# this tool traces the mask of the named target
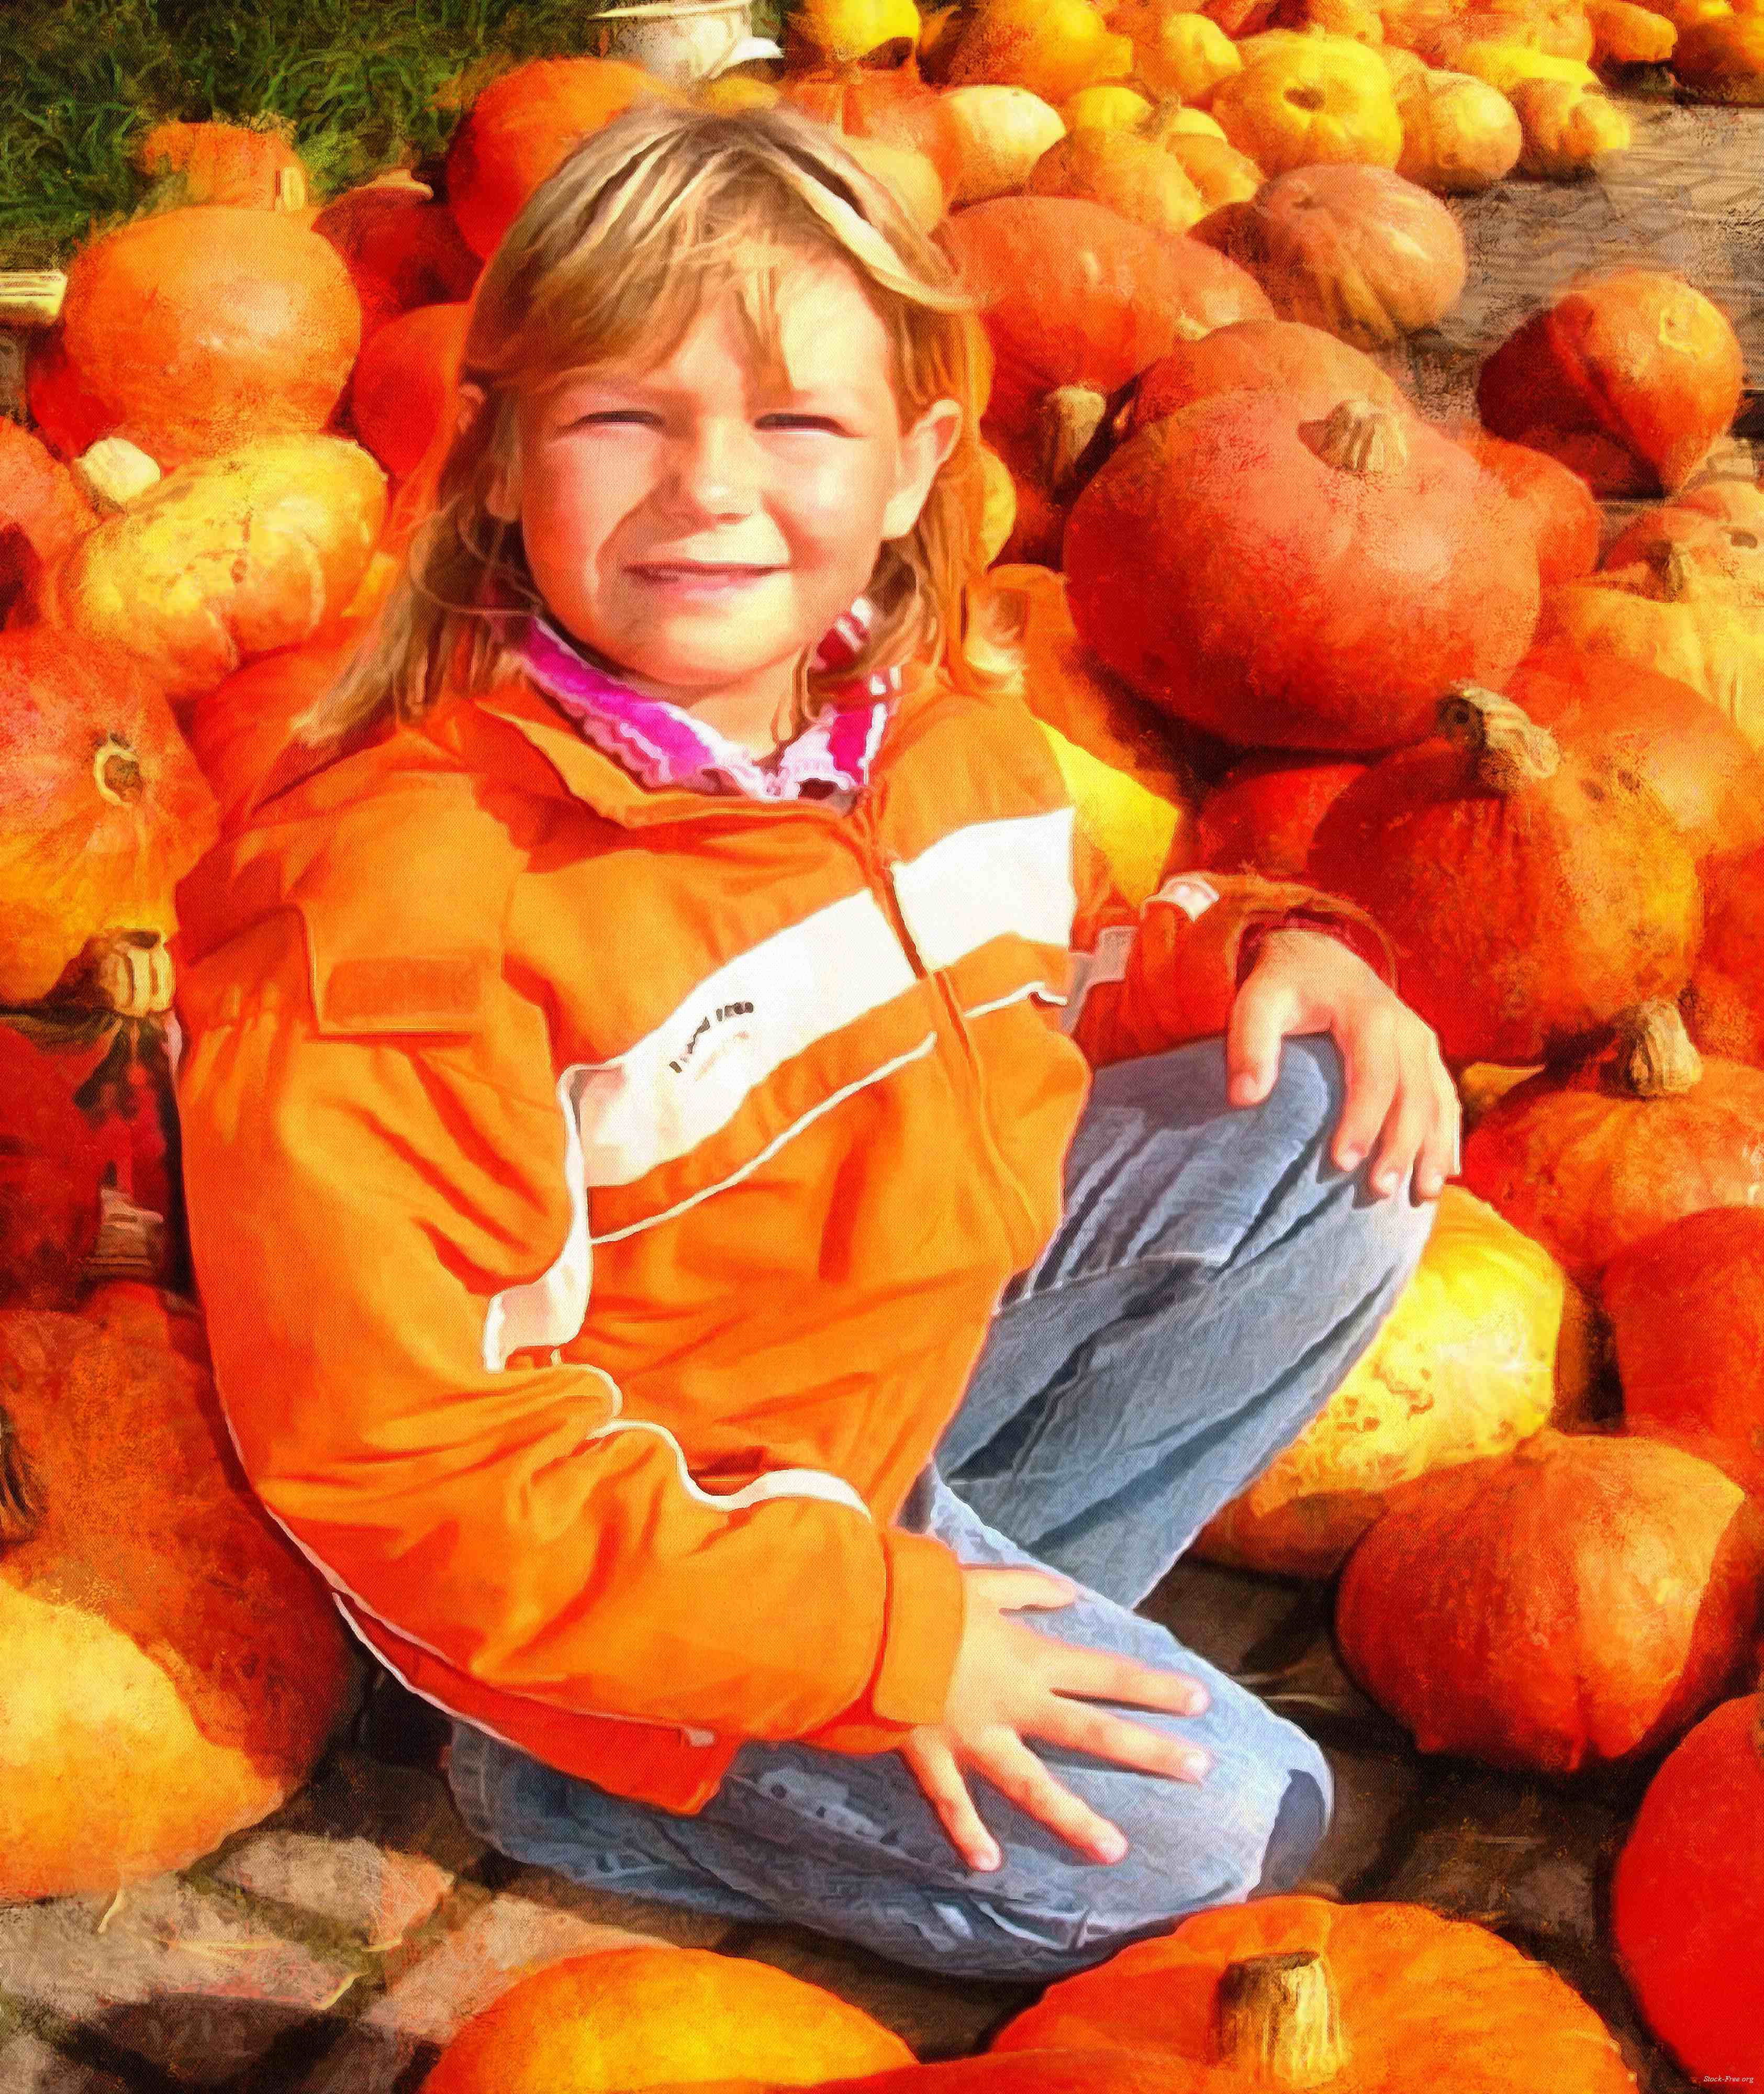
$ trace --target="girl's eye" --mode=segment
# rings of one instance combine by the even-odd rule
[[[836,429],[836,426],[829,417],[809,415],[780,413],[763,418],[767,423],[776,423],[831,430]]]

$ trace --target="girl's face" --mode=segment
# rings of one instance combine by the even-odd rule
[[[753,366],[732,298],[701,314],[666,363],[630,362],[574,372],[524,400],[519,416],[520,528],[532,575],[554,622],[618,667],[637,687],[710,717],[726,732],[758,739],[793,693],[796,664],[869,582],[880,544],[909,531],[961,428],[960,404],[941,399],[904,431],[889,379],[888,335],[850,269],[831,259],[804,259],[780,288],[779,319],[784,358],[794,384],[768,384]]]

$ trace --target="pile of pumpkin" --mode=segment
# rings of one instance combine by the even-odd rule
[[[1688,283],[1632,269],[1566,291],[1488,358],[1475,427],[1430,425],[1371,353],[1446,310],[1464,278],[1446,175],[1390,163],[1422,128],[1335,160],[1258,98],[1306,110],[1310,67],[1379,64],[1368,24],[1264,28],[1152,9],[1126,76],[1010,77],[1065,11],[988,1],[920,24],[894,65],[806,54],[778,80],[713,83],[712,103],[784,97],[838,126],[989,296],[988,553],[975,640],[1014,627],[1028,655],[1026,690],[1123,892],[1143,901],[1171,870],[1251,868],[1347,894],[1380,920],[1478,1117],[1421,1271],[1375,1347],[1310,1431],[1207,1531],[1202,1551],[1286,1575],[1335,1576],[1347,1663],[1426,1749],[1559,1775],[1677,1748],[1642,1814],[1618,1940],[1653,2025],[1699,2070],[1737,2070],[1764,2019],[1700,1912],[1756,1912],[1758,1827],[1708,1800],[1758,1782],[1741,1690],[1754,1682],[1764,1559],[1764,1407],[1753,1366],[1764,1333],[1763,495],[1722,460],[1743,373],[1727,320]],[[172,200],[91,240],[64,276],[0,280],[0,312],[29,317],[28,428],[0,419],[0,728],[14,788],[0,809],[0,1044],[20,1132],[0,1159],[0,1623],[32,1719],[4,1733],[0,1818],[39,1828],[0,1855],[0,1897],[93,1888],[189,1861],[298,1785],[347,1699],[347,1661],[319,1588],[248,1500],[217,1418],[195,1323],[157,1290],[176,1161],[163,1076],[176,884],[224,823],[241,819],[310,705],[365,632],[395,567],[397,497],[435,434],[478,267],[571,141],[638,97],[682,93],[617,62],[560,59],[512,69],[478,95],[429,180],[398,172],[318,206],[285,140],[224,125],[162,126],[145,150]],[[1600,497],[1666,497],[1601,555]],[[174,1459],[207,1481],[169,1523],[160,1475]],[[102,1736],[107,1779],[43,1783]],[[1746,2011],[1710,2021],[1709,1971]],[[77,1838],[44,1798],[73,1794],[85,1814]]]

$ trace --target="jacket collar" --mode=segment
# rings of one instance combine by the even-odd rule
[[[713,795],[685,787],[646,788],[615,759],[588,743],[560,708],[524,676],[515,676],[485,694],[445,702],[424,721],[423,729],[460,757],[468,758],[485,720],[519,734],[550,766],[567,793],[605,818],[632,828],[710,816],[776,819],[809,811],[838,819],[812,801],[759,802],[737,796]],[[941,680],[928,664],[916,663],[907,667],[896,713],[877,758],[877,771],[884,767],[891,747],[917,717],[945,695]]]

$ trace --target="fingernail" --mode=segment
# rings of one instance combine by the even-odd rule
[[[1098,1859],[1109,1862],[1119,1862],[1127,1853],[1127,1842],[1124,1837],[1116,1831],[1097,1838],[1093,1849]]]
[[[1394,1171],[1384,1170],[1376,1173],[1372,1182],[1375,1189],[1381,1196],[1388,1196],[1395,1191],[1398,1177]]]
[[[1184,1705],[1184,1713],[1192,1715],[1197,1715],[1205,1712],[1210,1705],[1210,1697],[1205,1688],[1195,1687],[1190,1690]]]
[[[1188,1749],[1179,1756],[1179,1773],[1184,1778],[1197,1780],[1203,1779],[1210,1770],[1211,1762],[1209,1755],[1196,1749]]]
[[[1001,1866],[1001,1856],[995,1844],[990,1842],[976,1849],[972,1859],[974,1867],[984,1870],[995,1870]]]
[[[1366,1151],[1361,1146],[1353,1145],[1343,1151],[1341,1156],[1341,1168],[1350,1171],[1356,1168],[1363,1159]]]
[[[1444,1180],[1437,1171],[1429,1171],[1420,1176],[1418,1187],[1425,1198],[1437,1198],[1443,1191]]]

